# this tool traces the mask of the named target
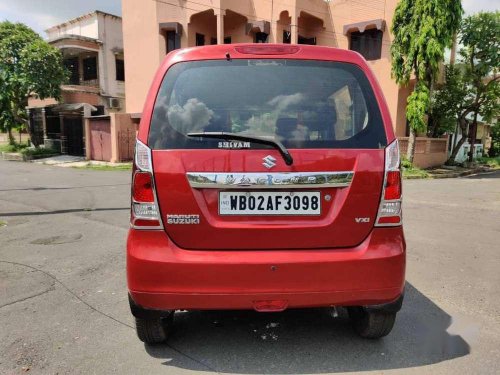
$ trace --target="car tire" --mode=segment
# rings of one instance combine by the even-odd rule
[[[143,342],[151,345],[158,344],[162,343],[166,341],[171,331],[173,324],[173,318],[174,314],[172,313],[166,318],[155,318],[153,319],[135,318],[137,337]]]
[[[369,311],[362,307],[350,307],[348,310],[350,319],[355,330],[361,337],[371,339],[378,339],[388,335],[391,331],[394,325],[396,316],[396,312],[376,311]]]

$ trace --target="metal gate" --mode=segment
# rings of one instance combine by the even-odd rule
[[[111,143],[110,120],[108,119],[101,119],[97,120],[92,120],[90,123],[90,156],[92,160],[107,161],[111,161]]]
[[[43,114],[42,110],[37,108],[30,111],[29,118],[29,123],[31,135],[31,140],[33,144],[38,145],[43,144],[43,118],[44,114]]]
[[[136,137],[136,133],[135,128],[128,128],[118,132],[119,142],[119,153],[120,161],[129,161],[133,159],[135,147]]]
[[[84,148],[83,125],[83,116],[65,116],[63,119],[63,135],[61,135],[62,147],[62,152],[69,155],[78,156],[84,156]]]

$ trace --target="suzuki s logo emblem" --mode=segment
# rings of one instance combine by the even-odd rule
[[[273,168],[276,164],[276,159],[273,157],[269,155],[265,157],[264,156],[262,165],[268,169],[269,169]]]

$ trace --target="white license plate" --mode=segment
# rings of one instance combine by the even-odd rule
[[[276,215],[280,216],[301,215],[308,215],[312,216],[321,214],[321,192],[219,192],[219,215]]]

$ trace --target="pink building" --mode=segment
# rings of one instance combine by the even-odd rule
[[[375,0],[368,2],[355,0],[208,0],[186,1],[182,0],[148,1],[122,0],[126,82],[126,109],[135,117],[139,116],[153,75],[166,53],[174,49],[209,44],[246,43],[250,42],[315,44],[355,50],[365,56],[378,78],[387,99],[396,134],[402,137],[406,135],[405,107],[409,88],[399,88],[391,77],[390,46],[392,36],[389,30],[397,0]]]

